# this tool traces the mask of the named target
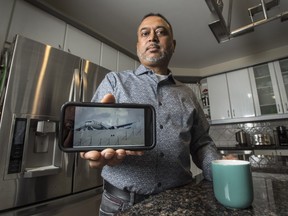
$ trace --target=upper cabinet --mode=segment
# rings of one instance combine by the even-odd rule
[[[131,70],[133,70],[135,67],[135,60],[120,52],[119,51],[118,67],[118,71]]]
[[[80,57],[92,62],[98,64],[100,63],[101,47],[101,42],[98,40],[70,25],[68,25],[67,28],[66,38],[65,40],[64,51],[66,51]]]
[[[15,7],[13,13],[7,40],[10,42],[12,42],[16,34],[20,34],[21,35],[46,44],[53,46],[53,47],[63,49],[65,32],[66,30],[66,23],[47,13],[46,13],[39,9],[24,1],[16,1]]]
[[[281,60],[272,62],[259,65],[249,68],[249,71],[251,79],[251,83],[255,100],[254,100],[256,111],[257,116],[261,116],[271,114],[284,114],[288,113],[288,102],[287,98],[288,88],[288,59],[283,59]]]
[[[276,71],[276,75],[278,82],[280,93],[281,98],[282,102],[283,110],[284,113],[288,113],[288,97],[287,99],[288,91],[288,59],[282,59],[284,60],[276,61],[274,62],[274,66]]]
[[[0,18],[1,22],[0,29],[1,34],[0,35],[0,51],[3,47],[5,42],[10,20],[12,11],[13,9],[14,1],[8,0],[1,0],[0,3],[1,7],[0,8]]]
[[[249,68],[249,70],[254,98],[254,102],[257,116],[267,115],[272,114],[279,114],[283,113],[283,108],[280,96],[276,75],[274,65],[273,63],[267,63],[259,65]]]
[[[251,117],[255,116],[255,113],[251,88],[249,74],[247,69],[244,69],[235,71],[210,77],[207,78],[208,87],[209,91],[208,90],[210,103],[211,121],[216,120],[235,119],[245,117]]]
[[[104,67],[112,71],[117,71],[118,57],[118,51],[115,49],[103,43],[102,42],[101,57],[100,62],[100,66]]]
[[[288,112],[288,59],[282,59],[282,60],[261,64],[245,69],[235,71],[213,76],[207,78],[209,98],[210,102],[210,110],[212,123],[244,122],[251,120],[257,120],[280,119],[287,116]],[[250,117],[248,119],[244,117]]]
[[[232,118],[251,117],[255,116],[255,112],[251,87],[248,69],[244,69],[236,71],[228,73],[227,74],[228,86],[229,90],[231,107],[232,117]]]
[[[132,70],[138,67],[137,61],[136,61],[128,56],[111,47],[104,43],[102,43],[101,56],[100,62],[100,66],[102,66],[112,71],[117,71]]]
[[[227,82],[226,74],[221,74],[215,76],[209,77],[207,78],[208,90],[210,106],[210,112],[211,120],[227,119],[231,118],[231,111],[229,97]]]

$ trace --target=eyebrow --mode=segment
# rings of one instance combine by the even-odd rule
[[[158,26],[157,25],[155,29],[163,28],[164,29],[168,31],[169,31],[169,28],[166,27],[162,25]],[[139,33],[140,32],[144,30],[151,29],[151,27],[141,27],[143,28],[139,29]],[[170,32],[171,34],[171,29]]]

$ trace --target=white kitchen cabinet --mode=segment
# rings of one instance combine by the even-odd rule
[[[283,113],[283,109],[280,95],[275,71],[274,64],[272,62],[250,67],[249,72],[254,99],[255,108],[256,112],[256,116],[272,114],[279,114]]]
[[[118,57],[118,51],[115,49],[111,47],[104,43],[102,43],[101,54],[100,62],[100,66],[104,67],[112,71],[117,71]]]
[[[251,117],[255,116],[255,112],[254,107],[252,93],[248,71],[247,69],[243,69],[235,71],[210,77],[207,78],[208,86],[208,91],[210,103],[211,121],[216,120],[235,119],[245,117]]]
[[[101,47],[101,42],[98,40],[74,27],[70,25],[67,25],[67,29],[64,47],[64,51],[66,51],[70,53],[90,61],[94,63],[99,65],[100,63]]]
[[[4,45],[4,41],[5,42],[8,29],[10,18],[12,12],[14,1],[10,0],[0,0],[0,6],[1,4],[0,11],[0,23],[1,21],[0,30],[1,34],[0,35],[0,49],[1,51]]]
[[[226,74],[219,74],[221,75],[212,76],[207,78],[208,90],[209,99],[210,105],[210,110],[211,120],[228,119],[232,118],[231,117],[231,111],[229,98],[228,87],[227,83]]]
[[[274,65],[277,79],[280,93],[282,104],[283,109],[283,113],[288,113],[288,96],[287,98],[288,92],[288,59],[281,59],[283,60],[276,61],[273,63]]]
[[[65,33],[66,29],[66,23],[63,21],[45,12],[22,0],[17,0],[15,6],[7,38],[8,42],[12,42],[16,34],[19,34],[42,43],[50,45],[54,47],[63,49]]]
[[[135,60],[120,52],[119,51],[118,60],[118,66],[117,71],[132,70],[135,68]]]
[[[251,117],[255,116],[255,112],[251,87],[250,81],[249,74],[247,69],[242,69],[233,72],[227,73],[228,86],[230,97],[231,108],[232,118]]]

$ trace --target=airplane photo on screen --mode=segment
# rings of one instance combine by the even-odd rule
[[[125,128],[127,129],[132,127],[130,126],[134,123],[133,122],[125,124],[117,125],[111,125],[105,124],[96,120],[86,120],[84,124],[74,130],[78,131],[93,130],[108,130],[121,128]]]
[[[145,127],[144,116],[144,110],[135,108],[129,108],[93,107],[77,107],[75,111],[74,136],[74,146],[76,149],[78,145],[80,147],[87,146],[110,146],[125,145],[129,146],[138,145],[144,145],[145,141],[145,136],[144,131]]]

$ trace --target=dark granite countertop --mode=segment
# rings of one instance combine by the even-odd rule
[[[151,197],[133,206],[133,207],[118,215],[127,216],[137,216],[141,215],[158,216],[168,216],[172,215],[183,216],[211,215],[215,216],[230,215],[228,216],[237,215],[254,215],[269,216],[282,215],[280,216],[288,215],[288,175],[284,174],[273,174],[253,172],[254,200],[252,206],[246,209],[234,210],[236,209],[228,209],[218,203],[214,196],[212,182],[204,180],[197,183],[195,182],[185,186],[166,191]]]

